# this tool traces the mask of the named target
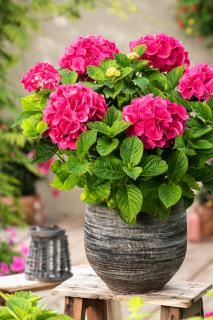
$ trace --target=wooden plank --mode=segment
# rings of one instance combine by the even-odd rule
[[[110,300],[121,301],[128,300],[135,295],[122,295],[114,293],[108,288],[105,284],[95,273],[93,269],[89,266],[77,266],[72,269],[73,277],[67,280],[53,290],[53,294],[61,296],[80,297],[80,298]],[[145,302],[151,304],[160,305],[183,308],[187,308],[200,299],[211,287],[211,285],[194,282],[178,281],[180,282],[171,281],[160,291],[141,295]]]
[[[163,306],[161,309],[161,311],[160,320],[178,320],[182,319],[181,310],[181,309],[173,307],[167,307]]]
[[[52,289],[60,284],[62,282],[48,282],[32,281],[25,279],[25,277],[24,273],[20,274],[4,276],[0,277],[0,291],[1,291],[5,293],[14,293],[14,292],[27,290],[34,291],[38,291],[43,290]]]
[[[87,299],[87,308],[86,312],[87,316],[87,320],[107,320],[107,306],[106,301],[102,300],[93,300],[89,299],[88,301]]]

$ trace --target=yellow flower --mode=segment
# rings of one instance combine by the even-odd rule
[[[191,18],[189,19],[188,20],[188,25],[193,26],[195,22],[196,21],[192,18]]]
[[[106,75],[109,77],[119,77],[121,74],[121,72],[117,69],[114,67],[109,67],[106,71]]]
[[[134,59],[138,59],[139,57],[139,55],[135,52],[131,52],[127,54],[128,59],[133,60]]]
[[[186,32],[189,36],[190,35],[193,33],[193,29],[191,27],[187,27],[189,28],[186,28]]]

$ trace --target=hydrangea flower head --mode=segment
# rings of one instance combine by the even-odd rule
[[[198,64],[185,72],[185,73],[180,80],[179,85],[178,87],[179,91],[184,99],[196,99],[199,101],[207,101],[212,95],[213,97],[213,65],[203,64]]]
[[[23,257],[19,256],[14,256],[13,259],[13,261],[11,265],[10,266],[11,271],[16,272],[23,272],[25,267],[25,261]]]
[[[168,35],[162,33],[155,35],[147,35],[140,38],[129,43],[130,50],[133,50],[137,46],[144,43],[147,47],[146,51],[143,55],[142,58],[150,61],[150,66],[158,68],[161,72],[168,72],[174,68],[180,66],[184,64],[188,67],[190,63],[188,57],[188,52],[186,52],[181,42],[174,38]]]
[[[85,74],[87,66],[91,65],[95,66],[99,66],[102,61],[107,58],[113,59],[113,54],[119,52],[118,48],[114,42],[108,40],[102,36],[93,36],[88,35],[83,37],[82,36],[78,38],[67,47],[64,55],[60,58],[59,63],[62,68],[66,68],[71,70],[75,70],[79,75]]]
[[[127,130],[127,134],[131,135],[135,135],[139,137],[142,141],[146,149],[153,149],[157,147],[163,148],[169,146],[173,142],[175,137],[182,134],[185,128],[185,122],[188,117],[186,111],[186,109],[182,106],[160,97],[155,97],[151,94],[138,98],[134,99],[131,104],[123,108],[122,116],[124,120],[133,123]]]
[[[49,128],[48,133],[51,139],[52,143],[58,144],[58,146],[61,150],[70,149],[76,149],[76,140],[81,133],[87,130],[87,126],[86,125],[88,121],[95,121],[102,120],[106,112],[106,103],[103,97],[90,89],[78,83],[74,85],[62,85],[57,87],[56,91],[51,93],[50,98],[44,112],[43,120],[47,122]]]
[[[57,70],[50,64],[48,63],[38,63],[28,71],[24,76],[21,81],[27,91],[31,92],[35,90],[42,89],[47,89],[51,90],[55,88],[59,83],[61,79],[61,77]]]
[[[8,264],[7,264],[3,262],[1,262],[0,265],[0,276],[8,275],[10,272]]]

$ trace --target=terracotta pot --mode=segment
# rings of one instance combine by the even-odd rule
[[[172,208],[171,216],[168,220],[163,222],[158,218],[151,218],[147,215],[142,214],[135,225],[127,225],[121,219],[117,211],[101,207],[88,205],[86,208],[85,231],[85,249],[88,260],[95,271],[111,290],[122,293],[142,293],[151,291],[160,290],[172,277],[180,267],[184,259],[187,245],[186,229],[186,214],[181,201],[180,203]]]
[[[22,210],[23,210],[23,214],[25,218],[27,223],[33,225],[41,225],[44,221],[44,216],[41,199],[39,195],[29,195],[27,196],[23,196],[19,198],[19,202]],[[12,204],[12,199],[8,197],[1,197],[1,202],[8,205]]]
[[[213,209],[206,206],[198,203],[194,203],[192,207],[190,209],[187,216],[188,224],[188,240],[191,241],[199,241],[207,239],[210,237],[213,237]]]

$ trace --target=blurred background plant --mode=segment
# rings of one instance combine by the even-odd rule
[[[177,11],[176,16],[176,20],[181,29],[184,29],[187,35],[191,36],[205,36],[203,37],[209,36],[213,34],[213,0],[178,0]]]
[[[35,194],[35,181],[42,176],[34,165],[33,167],[27,154],[33,146],[15,129],[10,127],[19,106],[19,94],[10,81],[9,76],[10,69],[18,63],[21,54],[21,50],[29,48],[30,42],[34,32],[39,30],[41,21],[51,19],[58,15],[62,15],[69,19],[76,19],[80,18],[82,8],[92,9],[98,6],[107,6],[110,11],[119,15],[120,17],[125,18],[128,12],[134,12],[137,8],[133,1],[129,0],[122,1],[118,0],[103,0],[99,1],[93,0],[67,0],[62,3],[52,0],[32,0],[30,1],[0,0],[0,141],[1,145],[0,156],[0,227],[5,227],[6,225],[23,223],[23,217],[21,208],[18,204],[17,199],[20,196]],[[5,201],[5,197],[10,198],[10,201]]]
[[[24,271],[25,259],[28,253],[28,246],[23,243],[20,244],[16,236],[16,232],[12,227],[8,227],[5,231],[5,234],[3,239],[0,238],[0,276],[19,273]]]

